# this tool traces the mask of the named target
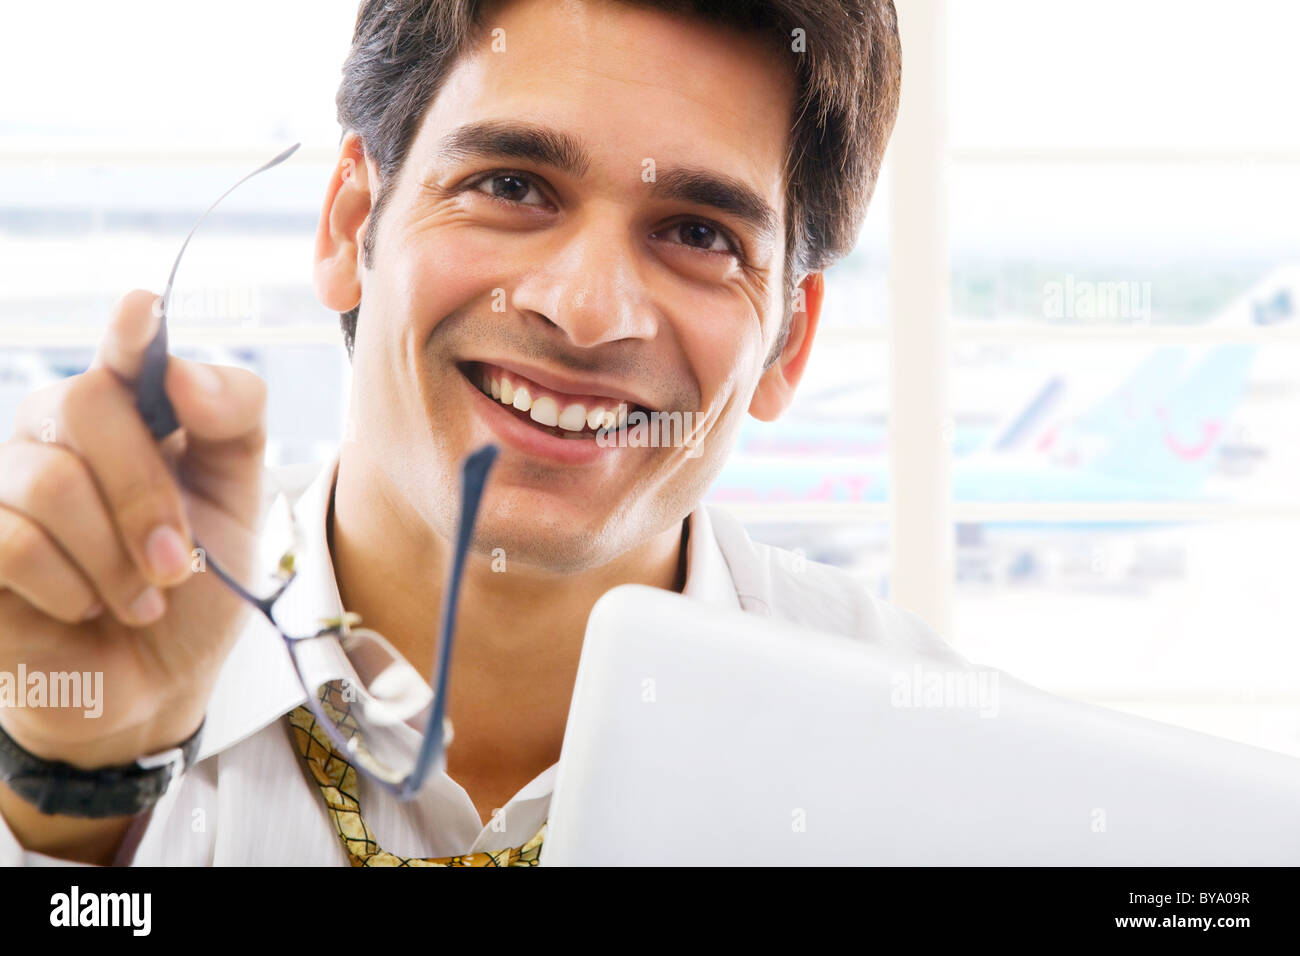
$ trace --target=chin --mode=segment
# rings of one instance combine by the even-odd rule
[[[499,515],[481,515],[474,538],[474,551],[488,560],[504,554],[507,572],[517,565],[558,575],[569,575],[583,572],[600,566],[616,556],[608,546],[608,538],[597,529],[565,523],[534,516],[524,520],[515,520]]]

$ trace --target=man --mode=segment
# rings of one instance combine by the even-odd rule
[[[414,802],[401,803],[362,780],[337,785],[303,772],[310,748],[283,718],[304,702],[281,645],[242,616],[232,595],[189,560],[194,541],[212,542],[222,524],[255,527],[262,498],[263,385],[248,373],[173,359],[165,382],[185,437],[156,446],[135,409],[132,388],[156,324],[148,292],[123,299],[90,371],[30,397],[0,458],[0,669],[103,671],[106,698],[99,718],[51,708],[0,710],[0,724],[23,758],[100,771],[168,751],[204,727],[198,762],[147,811],[110,818],[47,814],[0,785],[0,864],[70,860],[100,863],[375,863],[348,841],[347,824],[397,858],[437,859],[527,845],[544,822],[587,617],[595,601],[614,585],[634,582],[683,592],[690,597],[947,657],[940,640],[828,567],[793,573],[777,551],[752,544],[732,518],[699,506],[747,414],[769,421],[786,409],[807,365],[823,300],[822,271],[854,243],[896,112],[901,55],[890,0],[777,0],[749,5],[701,2],[364,0],[337,103],[345,134],[320,214],[314,280],[321,303],[340,312],[355,374],[347,435],[335,463],[287,492],[305,536],[301,574],[285,598],[288,617],[309,622],[346,607],[427,674],[456,514],[458,464],[489,440],[502,449],[483,503],[463,588],[447,710],[455,733],[446,768]],[[596,429],[632,411],[691,414],[690,447],[603,447]]]

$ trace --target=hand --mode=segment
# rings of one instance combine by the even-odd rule
[[[136,290],[120,301],[90,370],[30,395],[18,412],[14,437],[0,445],[0,671],[55,672],[100,672],[103,676],[102,715],[88,718],[81,708],[0,708],[0,725],[23,747],[38,756],[88,768],[121,764],[174,746],[189,737],[201,723],[215,679],[238,634],[244,606],[214,574],[200,573],[191,553],[196,537],[225,563],[248,562],[259,515],[265,441],[265,384],[248,371],[171,358],[165,386],[182,428],[161,445],[154,441],[135,407],[133,384],[158,321],[153,294]]]

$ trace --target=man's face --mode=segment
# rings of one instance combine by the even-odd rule
[[[454,528],[459,463],[488,441],[502,449],[478,520],[477,550],[504,548],[510,560],[564,573],[599,566],[668,530],[689,514],[725,462],[781,325],[784,165],[795,92],[789,61],[753,37],[622,3],[516,0],[487,14],[483,43],[459,60],[425,116],[378,221],[373,268],[361,273],[362,305],[355,346],[352,412],[357,440],[428,526],[445,538]],[[595,438],[606,415],[686,412],[691,447],[635,447],[635,428],[619,447]]]

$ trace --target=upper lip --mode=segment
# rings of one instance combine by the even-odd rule
[[[657,406],[637,393],[621,385],[602,378],[585,376],[577,378],[504,359],[477,359],[482,364],[497,367],[525,378],[546,389],[574,396],[592,396],[606,398],[638,405],[647,410],[655,410]]]

